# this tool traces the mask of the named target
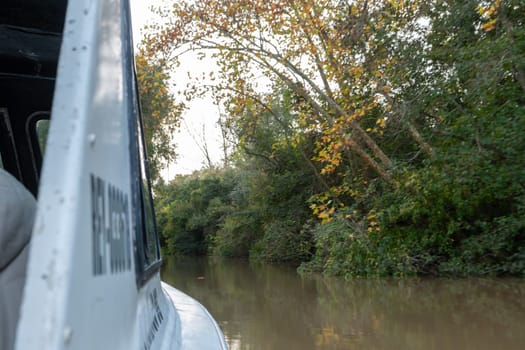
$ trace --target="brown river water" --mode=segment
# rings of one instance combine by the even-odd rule
[[[428,278],[398,279],[363,279],[348,281],[320,277],[300,277],[292,267],[276,265],[252,264],[247,261],[204,258],[165,258],[162,275],[165,281],[200,301],[216,319],[224,333],[231,350],[387,349],[394,350],[429,349],[452,350],[525,349],[525,279],[432,279]]]

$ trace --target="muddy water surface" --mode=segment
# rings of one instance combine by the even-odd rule
[[[301,278],[291,266],[255,265],[243,260],[197,259],[183,259],[165,258],[162,274],[165,281],[195,298],[205,305],[219,323],[232,350],[378,349],[401,350],[421,349],[432,350],[444,350],[525,349],[525,279],[382,279],[346,281],[317,277]]]

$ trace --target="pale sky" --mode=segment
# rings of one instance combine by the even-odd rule
[[[162,173],[165,180],[170,180],[177,174],[188,174],[203,167],[204,157],[199,148],[202,144],[203,135],[202,131],[204,125],[206,141],[212,162],[219,164],[222,158],[220,129],[217,127],[218,107],[214,105],[210,97],[191,102],[187,104],[187,109],[183,116],[180,131],[173,135],[173,139],[177,146],[178,159]],[[141,29],[146,25],[159,19],[149,9],[152,5],[157,6],[170,3],[176,0],[130,0],[131,6],[134,42],[136,46],[142,40]],[[186,55],[181,61],[180,65],[172,75],[173,92],[177,95],[177,91],[182,89],[188,81],[188,72],[197,75],[210,70],[210,63],[200,61],[193,55]],[[194,139],[198,139],[199,145]]]

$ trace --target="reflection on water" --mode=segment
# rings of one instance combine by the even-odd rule
[[[232,350],[378,349],[477,349],[525,349],[525,281],[516,279],[406,279],[402,280],[384,279],[344,281],[319,277],[301,278],[293,268],[273,265],[256,265],[240,260],[169,258],[164,263],[162,274],[164,280],[200,301],[213,315],[221,327]]]

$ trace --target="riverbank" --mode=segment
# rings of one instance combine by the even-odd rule
[[[519,205],[523,199],[523,191],[516,179],[518,172],[505,172],[493,165],[484,170],[482,180],[472,172],[471,178],[446,176],[437,164],[410,175],[413,182],[398,190],[372,185],[375,190],[350,207],[341,207],[329,217],[319,218],[309,206],[315,192],[316,181],[311,173],[298,176],[293,165],[289,171],[279,174],[236,168],[204,170],[176,178],[168,184],[161,184],[155,188],[158,225],[163,247],[168,254],[183,255],[215,255],[227,257],[248,257],[253,260],[294,263],[304,272],[319,272],[344,278],[394,276],[525,276],[525,205]],[[447,172],[454,166],[460,168],[466,165],[458,158],[455,163],[449,161]]]

